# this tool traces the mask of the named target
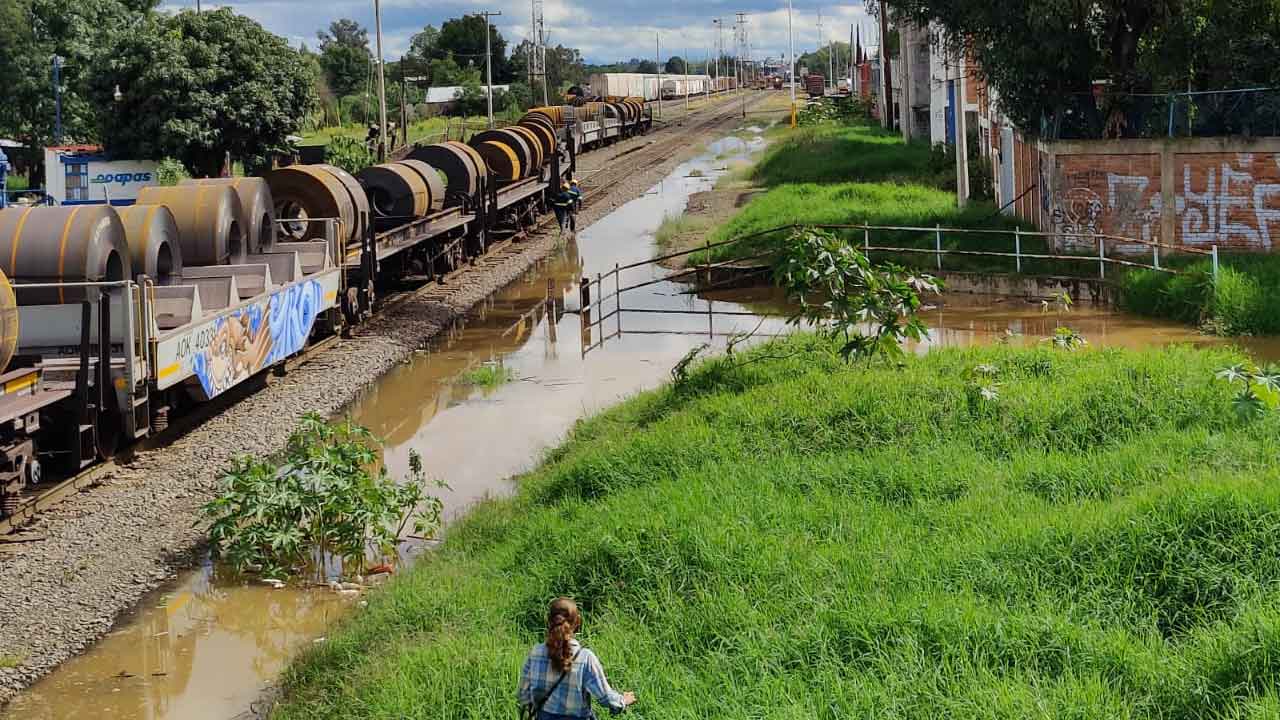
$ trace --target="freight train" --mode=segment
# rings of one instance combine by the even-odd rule
[[[684,96],[687,87],[689,95],[701,95],[737,89],[737,80],[733,77],[713,78],[707,75],[666,75],[631,73],[597,73],[589,76],[586,91],[593,97],[607,100],[625,97],[636,97],[648,101],[663,99],[672,99]]]
[[[50,477],[66,477],[142,438],[164,431],[174,415],[219,397],[268,370],[279,370],[314,340],[361,321],[374,309],[379,288],[406,275],[436,278],[485,251],[496,241],[528,230],[575,168],[578,154],[649,130],[653,118],[642,99],[630,97],[615,102],[534,108],[513,126],[477,133],[467,141],[414,146],[401,159],[350,173],[328,164],[284,166],[257,178],[190,180],[176,186],[143,188],[132,206],[87,205],[0,208],[0,519],[20,511],[33,489]]]

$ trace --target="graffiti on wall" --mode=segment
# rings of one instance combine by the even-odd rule
[[[199,343],[202,347],[195,349],[190,359],[191,366],[207,397],[212,398],[260,371],[298,352],[304,347],[316,318],[323,305],[323,288],[315,279],[288,286],[264,299],[217,319],[208,335],[208,342]]]
[[[1173,207],[1165,207],[1159,155],[1058,155],[1053,177],[1049,214],[1055,232],[1112,235],[1150,242],[1159,239],[1187,245],[1214,245],[1267,251],[1280,244],[1280,153],[1189,153],[1174,155],[1175,174],[1169,179]],[[1162,217],[1171,212],[1175,238],[1161,238]],[[1088,239],[1063,237],[1067,245],[1089,245]]]
[[[1090,247],[1095,243],[1088,236],[1099,234],[1134,238],[1151,241],[1158,232],[1162,205],[1159,183],[1159,156],[1060,156],[1054,173],[1050,214],[1054,232],[1063,233],[1061,240],[1067,246]]]
[[[1280,238],[1280,154],[1226,153],[1176,156],[1180,170],[1176,204],[1180,241],[1189,245],[1242,245],[1257,249],[1271,249]]]

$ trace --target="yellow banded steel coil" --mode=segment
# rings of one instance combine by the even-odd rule
[[[543,125],[535,122],[525,123],[522,122],[519,126],[529,131],[537,140],[542,149],[544,163],[549,161],[555,155],[556,149],[556,143],[554,131]]]
[[[124,229],[116,209],[105,205],[80,205],[74,206],[12,208],[0,210],[0,268],[14,284],[20,305],[56,304],[98,299],[98,290],[93,288],[66,287],[21,290],[22,283],[113,282],[132,277],[130,257]]]
[[[15,353],[19,336],[19,327],[20,319],[16,297],[10,283],[3,273],[0,273],[0,374],[6,370]]]
[[[314,165],[292,165],[270,171],[265,178],[272,194],[276,217],[282,220],[297,220],[281,226],[281,233],[290,240],[324,240],[326,236],[326,222],[307,222],[308,219],[334,218],[338,220],[338,240],[345,246],[360,243],[355,205],[345,187],[334,175]],[[183,257],[189,264],[191,259]]]
[[[242,263],[246,254],[245,231],[246,223],[239,197],[233,189],[226,185],[180,186],[168,187],[146,187],[139,190],[137,204],[159,204],[169,208],[178,227],[180,250],[185,266],[203,266]]]
[[[545,115],[537,114],[528,114],[519,121],[519,125],[525,127],[539,127],[545,129],[549,135],[553,138],[553,152],[555,139],[557,132],[557,126],[552,123]]]
[[[246,223],[245,237],[247,253],[252,254],[268,252],[273,248],[276,236],[275,207],[270,188],[264,178],[257,177],[186,179],[181,181],[180,185],[225,185],[231,187],[237,194],[240,200]]]
[[[356,176],[367,195],[376,228],[380,231],[408,223],[427,214],[430,200],[430,191],[424,179],[412,168],[394,163],[371,166],[360,171]]]
[[[435,168],[424,162],[417,160],[407,159],[394,163],[406,167],[418,174],[428,188],[428,214],[438,212],[444,208],[445,196],[445,182],[440,172]]]
[[[443,207],[447,208],[462,205],[479,190],[480,177],[479,172],[472,156],[459,148],[453,143],[439,143],[415,147],[409,154],[408,159],[420,161],[444,174],[446,178]]]
[[[359,239],[371,224],[368,198],[358,180],[348,172],[340,167],[328,164],[317,164],[316,166],[336,177],[349,194],[355,211],[356,233],[356,243]]]
[[[167,206],[155,204],[151,205],[136,204],[117,208],[124,230],[131,260],[132,272],[137,276],[145,275],[158,285],[170,285],[181,277],[183,266],[180,235],[176,221]]]
[[[510,146],[502,142],[490,140],[478,143],[476,150],[483,156],[490,175],[500,182],[511,182],[520,179],[522,169],[517,155]]]
[[[472,136],[470,140],[471,147],[476,148],[483,142],[496,142],[504,145],[514,153],[519,164],[519,172],[516,179],[523,177],[533,165],[533,154],[523,137],[507,129],[497,129],[479,132]],[[481,152],[487,162],[489,158],[485,153]]]
[[[548,158],[544,153],[543,145],[539,137],[531,129],[516,125],[505,128],[507,131],[519,134],[525,142],[532,154],[531,167],[526,169],[526,175],[539,175],[542,168]]]

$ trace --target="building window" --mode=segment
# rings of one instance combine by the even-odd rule
[[[88,163],[82,162],[67,162],[65,166],[65,201],[86,201],[90,199],[89,194]]]

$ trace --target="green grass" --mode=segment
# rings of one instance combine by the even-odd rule
[[[484,364],[461,374],[458,381],[462,384],[477,386],[485,388],[493,388],[516,379],[517,375],[514,370],[498,364]]]
[[[798,183],[775,187],[756,197],[737,214],[711,234],[711,242],[719,242],[791,224],[866,224],[886,226],[931,227],[937,226],[977,229],[1014,229],[1016,223],[1006,216],[996,214],[990,205],[978,203],[959,210],[954,194],[920,184],[851,182],[828,184]],[[777,232],[712,249],[712,260],[717,261],[745,257],[776,250],[787,236],[788,232]],[[943,249],[988,249],[1012,253],[1012,236],[996,234],[943,235]],[[872,245],[880,247],[908,247],[934,249],[936,241],[934,232],[876,231],[871,237]],[[944,258],[944,267],[954,270],[979,268],[1013,271],[1013,262],[992,258],[970,258],[952,256]],[[873,253],[871,258],[934,267],[934,255],[889,255]],[[840,231],[852,244],[863,245],[862,231]],[[1035,249],[1038,244],[1027,238],[1022,247],[1027,253]]]
[[[926,143],[904,144],[900,136],[872,126],[817,125],[781,131],[757,164],[753,177],[755,181],[770,186],[792,183],[837,183],[855,180],[869,182],[917,181],[928,172],[930,149]]]
[[[10,669],[18,667],[26,661],[27,657],[26,655],[5,654],[0,654],[0,669]]]
[[[460,118],[448,118],[441,116],[415,121],[409,124],[409,144],[425,140],[437,141],[439,136],[444,132],[447,124],[452,134],[452,139],[457,139],[457,131],[462,127]],[[301,134],[303,145],[326,145],[335,137],[339,136],[352,138],[363,142],[367,135],[368,127],[360,124],[352,124],[339,127],[328,127]],[[487,127],[487,119],[481,115],[467,118],[466,128],[468,132],[477,132]],[[507,121],[513,122],[519,115],[508,115],[496,114],[494,119],[501,123]]]
[[[664,251],[675,251],[673,244],[679,236],[687,233],[702,232],[708,229],[712,223],[711,218],[682,215],[666,215],[655,233],[655,243],[658,248]]]
[[[1207,260],[1180,263],[1181,275],[1172,275],[1150,271],[1127,272],[1122,281],[1121,301],[1125,309],[1148,316],[1166,318],[1199,325],[1209,332],[1228,336],[1280,334],[1280,255],[1233,255],[1222,257],[1216,288],[1211,279],[1211,263]]]
[[[527,649],[539,641],[545,604],[560,593],[574,596],[585,611],[584,641],[600,655],[616,688],[635,690],[646,718],[1218,718],[1275,717],[1280,708],[1280,521],[1280,414],[1243,426],[1234,419],[1228,386],[1211,375],[1236,359],[1225,351],[1057,351],[1044,347],[938,351],[894,369],[843,365],[825,344],[806,335],[751,351],[783,358],[743,364],[752,354],[702,364],[683,385],[646,393],[577,426],[570,439],[520,482],[516,498],[486,502],[449,530],[442,547],[393,580],[290,667],[276,718],[511,717],[517,674]],[[999,368],[997,401],[976,400],[966,378],[982,362]]]
[[[947,181],[931,163],[930,147],[921,143],[904,144],[900,136],[873,126],[825,124],[777,131],[770,135],[772,142],[750,173],[751,180],[770,188],[710,235],[715,243],[789,224],[863,224],[895,226],[1012,230],[1018,225],[987,202],[974,202],[960,210],[954,193],[940,188]],[[710,260],[719,261],[752,257],[777,251],[789,233],[778,232],[712,250]],[[1013,237],[1006,234],[956,234],[943,237],[942,248],[1013,252]],[[935,232],[875,232],[870,239],[873,246],[935,249]],[[1014,272],[1016,262],[999,258],[952,256],[944,258],[944,269]],[[936,269],[935,256],[911,253],[872,253],[874,260]],[[1042,241],[1024,238],[1023,252],[1040,252],[1046,247]],[[841,233],[852,243],[863,245],[862,232],[847,231]],[[1030,272],[1043,269],[1035,263],[1024,263],[1023,271]],[[1053,271],[1063,275],[1073,267],[1056,266]],[[699,253],[690,262],[703,262],[708,259]]]

